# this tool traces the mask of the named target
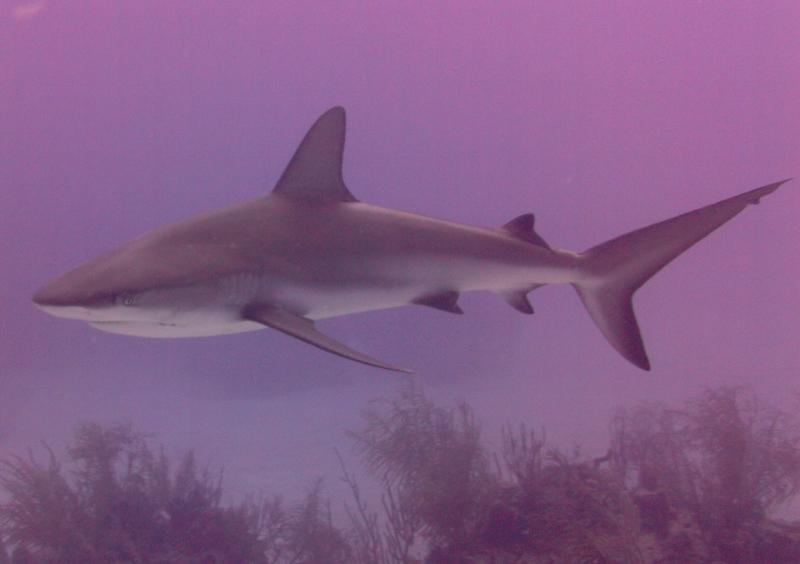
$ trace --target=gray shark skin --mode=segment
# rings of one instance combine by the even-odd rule
[[[463,291],[484,290],[495,292],[521,313],[534,313],[526,294],[544,284],[573,284],[599,330],[622,356],[645,371],[650,367],[631,303],[633,292],[671,260],[744,209],[779,188],[783,180],[626,234],[581,253],[553,249],[535,232],[533,214],[525,214],[496,229],[481,228],[373,206],[355,200],[342,179],[342,165],[345,131],[344,109],[335,106],[319,118],[306,135],[277,184],[268,196],[156,229],[49,282],[32,297],[39,307],[54,316],[82,320],[103,331],[146,337],[196,337],[254,330],[271,327],[340,356],[381,368],[405,371],[353,350],[317,330],[315,320],[415,303],[459,314],[458,298]]]

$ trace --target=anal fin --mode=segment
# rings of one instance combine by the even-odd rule
[[[539,287],[541,285],[534,285],[521,289],[509,290],[500,292],[501,297],[512,307],[518,311],[525,314],[533,314],[534,310],[527,296],[529,292]]]
[[[412,301],[413,304],[423,305],[444,311],[457,314],[463,314],[463,311],[460,307],[457,302],[460,296],[459,292],[453,291],[445,291],[443,292],[433,293],[424,295]]]
[[[399,372],[412,373],[412,371],[386,364],[369,356],[354,350],[317,330],[313,321],[278,307],[267,304],[259,304],[247,307],[243,313],[243,317],[280,331],[326,351],[351,360],[376,367]]]

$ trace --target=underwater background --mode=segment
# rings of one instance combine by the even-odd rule
[[[800,172],[800,4],[793,2],[217,2],[0,1],[0,459],[38,449],[42,441],[61,453],[79,422],[129,422],[176,455],[192,448],[201,464],[224,469],[224,492],[231,501],[259,491],[300,497],[320,475],[333,500],[343,491],[335,448],[350,457],[348,430],[359,428],[362,409],[374,398],[389,396],[411,381],[442,405],[469,402],[489,444],[498,444],[500,426],[521,421],[546,430],[548,443],[600,457],[607,451],[609,418],[617,407],[644,401],[679,402],[714,386],[748,386],[771,403],[795,412],[800,388],[800,197],[797,179],[736,218],[663,270],[637,294],[635,305],[654,370],[646,374],[625,362],[606,344],[570,287],[544,287],[531,295],[536,315],[521,316],[492,294],[468,294],[462,297],[463,318],[415,306],[325,320],[325,331],[360,351],[416,371],[411,377],[350,363],[270,330],[211,338],[147,340],[100,333],[87,325],[46,316],[29,299],[47,279],[153,228],[269,192],[309,125],[329,106],[344,105],[348,121],[343,175],[354,196],[368,203],[491,228],[532,210],[539,234],[556,247],[580,251],[620,234]]]

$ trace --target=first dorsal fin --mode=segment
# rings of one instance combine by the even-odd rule
[[[500,228],[515,237],[546,248],[550,248],[548,244],[535,232],[534,227],[535,218],[531,212],[514,218]]]
[[[320,203],[335,202],[351,202],[356,200],[349,191],[343,181],[342,164],[345,136],[345,110],[341,107],[334,107],[323,114],[311,127],[297,149],[274,189],[274,193],[291,198]]]

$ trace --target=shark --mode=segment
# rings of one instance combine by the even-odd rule
[[[483,228],[380,207],[358,201],[343,181],[343,159],[346,123],[344,108],[334,106],[311,126],[271,192],[249,201],[155,229],[48,282],[33,295],[33,302],[50,315],[87,322],[96,329],[125,335],[162,338],[211,336],[270,328],[347,359],[387,370],[411,372],[353,349],[320,331],[315,322],[326,318],[415,304],[455,314],[463,313],[458,303],[461,293],[480,290],[494,292],[520,313],[533,314],[528,293],[546,284],[572,284],[597,328],[617,352],[638,368],[651,369],[631,300],[637,289],[672,260],[746,208],[778,189],[786,180],[769,184],[620,236],[579,253],[553,247],[535,231],[533,214],[524,214],[497,228]]]

